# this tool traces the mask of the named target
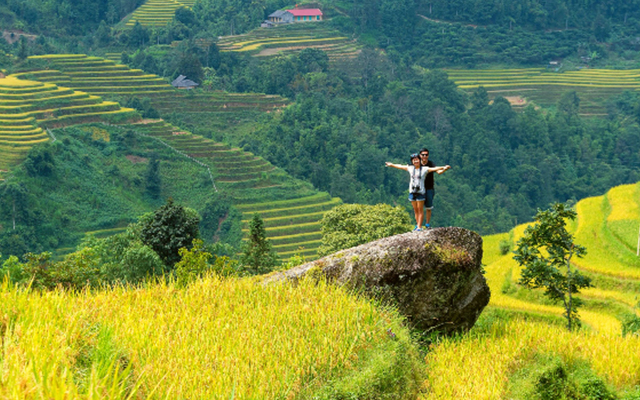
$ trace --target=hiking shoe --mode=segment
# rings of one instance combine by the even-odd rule
[[[425,229],[431,228],[430,224],[426,224],[425,227]]]

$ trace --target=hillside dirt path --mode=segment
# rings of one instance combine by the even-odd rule
[[[450,25],[458,23],[458,22],[442,20],[435,19],[427,17],[421,14],[415,14],[418,16],[426,20],[437,23],[448,24]],[[484,28],[484,25],[464,24],[460,23],[464,26],[466,26],[471,27],[475,29],[479,26],[483,26]]]

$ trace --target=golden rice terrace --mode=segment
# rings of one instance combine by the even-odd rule
[[[0,80],[0,179],[12,167],[20,163],[34,145],[48,141],[49,137],[42,128],[64,126],[95,121],[123,122],[138,119],[138,115],[133,109],[123,108],[116,102],[103,101],[101,97],[95,96],[51,83],[19,79],[15,76],[11,75]]]
[[[628,90],[634,91],[640,89],[640,69],[628,70],[585,69],[573,71],[556,72],[542,68],[525,68],[519,69],[461,70],[446,70],[449,76],[462,90],[471,91],[483,86],[492,97],[502,96],[508,99],[514,107],[521,108],[531,103],[544,106],[553,106],[564,93],[570,91],[575,91],[581,100],[579,113],[585,116],[593,116],[606,115],[604,100]]]

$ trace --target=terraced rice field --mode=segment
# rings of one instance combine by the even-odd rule
[[[592,277],[595,287],[584,290],[580,296],[586,303],[586,307],[580,310],[580,315],[584,323],[594,330],[609,334],[619,334],[621,330],[620,318],[623,314],[640,313],[640,257],[636,257],[636,247],[640,225],[640,184],[618,186],[602,196],[588,198],[580,201],[576,206],[579,218],[567,227],[575,235],[575,242],[588,248],[585,258],[573,260],[575,266]],[[499,252],[499,242],[510,241],[512,250],[524,231],[525,225],[520,225],[510,233],[489,236],[484,238],[484,257],[483,261],[486,265],[486,277],[491,288],[492,296],[490,306],[512,310],[544,314],[561,315],[562,311],[561,307],[541,300],[543,296],[537,296],[539,302],[523,296],[522,290],[515,290],[515,282],[519,279],[520,269],[510,253],[502,257]]]
[[[256,204],[239,205],[239,209],[243,212],[243,231],[248,232],[248,223],[255,213],[259,214],[264,221],[267,234],[274,248],[282,258],[288,258],[294,255],[299,254],[309,258],[316,258],[317,250],[321,243],[321,228],[320,221],[326,212],[341,203],[340,198],[332,198],[326,193],[319,193],[308,197],[287,200],[268,202]]]
[[[13,166],[19,164],[34,145],[48,141],[49,137],[43,128],[63,126],[93,121],[112,121],[113,119],[130,120],[140,118],[134,110],[120,107],[119,103],[104,101],[99,97],[50,83],[20,79],[16,75],[12,75],[0,80],[0,177]]]
[[[543,106],[552,106],[558,101],[563,93],[572,90],[576,91],[581,100],[580,113],[586,116],[606,115],[604,104],[605,100],[626,90],[640,90],[640,70],[620,70],[586,69],[576,71],[552,72],[543,68],[527,68],[525,69],[479,70],[446,70],[450,78],[462,89],[471,91],[481,86],[485,88],[492,97],[501,96],[506,97],[517,96],[525,99],[523,105],[533,102]]]
[[[97,94],[104,96],[129,96],[150,97],[155,108],[161,112],[216,113],[247,110],[269,111],[286,105],[287,100],[279,96],[271,96],[260,94],[240,94],[217,92],[187,92],[176,90],[156,75],[149,75],[140,70],[133,70],[109,60],[83,55],[47,55],[32,58],[49,61],[50,69],[37,71],[26,71],[16,75],[21,78],[33,78],[48,82],[63,83],[72,88],[89,92],[97,99]],[[157,122],[135,125],[136,131],[158,138],[180,151],[198,159],[210,166],[219,190],[229,193],[237,203],[251,204],[274,198],[283,199],[304,198],[317,192],[311,187],[288,189],[292,186],[300,186],[292,178],[263,159],[250,154],[190,133],[159,120]],[[287,258],[292,250],[304,247],[304,255],[314,257],[320,230],[319,221],[323,217],[324,205],[304,216],[304,227],[294,227],[299,221],[282,219],[269,221],[269,233],[275,237],[279,235],[278,228],[286,233],[286,246],[278,249]],[[115,108],[118,103],[112,103]]]
[[[525,229],[524,225],[516,227],[512,232],[484,237],[483,256],[487,281],[492,291],[488,311],[506,312],[507,322],[494,324],[485,332],[444,340],[432,347],[426,359],[429,372],[426,384],[430,390],[423,398],[436,399],[470,398],[477,399],[523,398],[510,395],[514,388],[512,378],[520,370],[527,367],[540,354],[557,356],[568,364],[584,362],[611,387],[628,395],[615,398],[633,399],[637,397],[640,379],[640,336],[634,335],[622,336],[621,319],[640,312],[640,263],[635,251],[640,223],[640,184],[613,187],[606,195],[581,200],[577,205],[578,219],[568,226],[575,236],[575,241],[587,248],[587,256],[576,261],[578,268],[592,277],[595,287],[583,291],[580,296],[586,304],[578,312],[586,329],[570,333],[564,327],[549,323],[549,318],[560,317],[563,308],[547,301],[540,291],[529,291],[518,287],[515,282],[520,278],[520,271],[511,254],[501,255],[499,244],[504,241],[511,242],[513,248]],[[619,229],[621,225],[634,229]],[[631,240],[634,246],[627,246]]]
[[[269,95],[249,93],[204,92],[200,93],[193,93],[185,97],[184,93],[178,93],[178,96],[167,98],[159,98],[153,100],[153,106],[158,110],[162,112],[168,112],[201,113],[224,112],[250,110],[268,111],[286,106],[289,100],[276,95]]]
[[[195,4],[195,0],[182,0],[178,1],[174,0],[147,0],[144,4],[134,11],[130,17],[126,21],[125,26],[129,27],[133,27],[137,22],[146,27],[159,27],[166,26],[174,17],[176,9],[183,7],[190,8]]]
[[[319,193],[310,187],[305,187],[285,173],[265,160],[250,153],[186,132],[163,121],[159,121],[133,125],[136,131],[162,140],[176,149],[209,165],[212,171],[217,188],[230,196],[243,214],[243,232],[248,233],[248,222],[256,212],[265,220],[267,235],[281,258],[287,259],[296,254],[303,255],[309,259],[316,259],[321,237],[320,221],[326,211],[341,203],[341,199],[333,198],[327,193]],[[278,201],[264,202],[264,199],[283,199]]]
[[[131,69],[125,65],[118,64],[113,61],[98,57],[93,57],[81,54],[71,54],[69,55],[53,55],[33,56],[29,59],[46,61],[50,69],[35,71],[26,71],[16,75],[27,78],[45,82],[51,82],[95,95],[102,96],[132,96],[153,98],[173,95],[176,91],[165,79],[153,74],[148,74],[139,69]]]
[[[257,57],[267,57],[282,54],[289,54],[299,52],[306,48],[316,48],[325,51],[332,61],[348,58],[353,58],[360,52],[361,46],[356,42],[334,30],[327,28],[322,21],[321,22],[305,23],[290,24],[269,28],[258,28],[245,35],[228,36],[220,39],[217,44],[221,51],[248,52]]]
[[[30,57],[35,60],[46,60],[50,66],[48,70],[27,71],[16,74],[17,77],[62,85],[98,96],[116,98],[135,96],[139,98],[147,97],[151,99],[154,107],[160,111],[217,112],[245,110],[268,110],[284,106],[287,100],[279,96],[248,93],[233,93],[215,92],[193,93],[174,89],[165,79],[153,74],[148,74],[141,70],[118,64],[111,60],[79,54],[80,55],[47,55]]]

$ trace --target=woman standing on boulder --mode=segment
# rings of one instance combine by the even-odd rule
[[[425,175],[431,172],[436,172],[443,171],[451,167],[448,166],[438,167],[428,167],[422,165],[418,154],[412,154],[410,157],[411,161],[411,165],[405,165],[395,164],[388,162],[385,163],[386,166],[407,171],[411,176],[409,188],[409,200],[411,201],[414,212],[416,223],[416,227],[413,231],[421,231],[424,215],[424,204],[426,193],[424,182]]]

